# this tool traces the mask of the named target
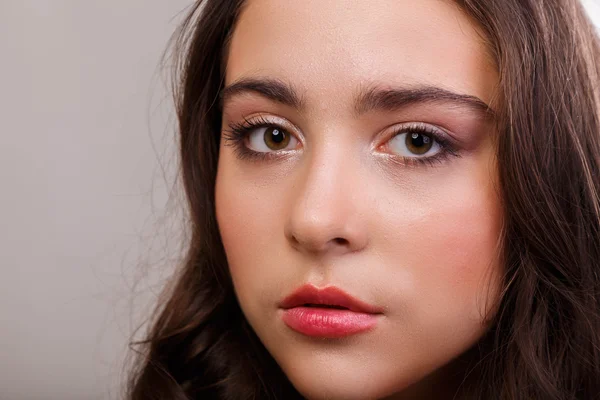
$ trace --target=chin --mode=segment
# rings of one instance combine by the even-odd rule
[[[354,400],[383,399],[401,391],[411,384],[408,381],[403,384],[396,379],[392,382],[386,382],[383,376],[376,377],[370,376],[369,371],[351,371],[342,369],[335,372],[321,370],[303,371],[295,369],[289,373],[285,371],[292,384],[301,395],[308,400]]]
[[[308,400],[355,400],[382,399],[391,395],[395,392],[383,392],[380,387],[379,390],[371,390],[372,388],[362,386],[357,388],[356,385],[345,386],[339,382],[326,382],[328,383],[315,385],[310,383],[305,383],[301,385],[294,384],[295,387],[302,396]]]

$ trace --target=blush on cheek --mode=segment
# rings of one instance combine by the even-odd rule
[[[467,313],[477,318],[484,314],[488,303],[492,303],[497,292],[501,266],[498,257],[500,253],[499,242],[502,221],[500,205],[489,179],[488,170],[478,165],[463,165],[432,184],[423,185],[423,189],[411,191],[405,190],[392,196],[399,200],[386,206],[380,217],[388,221],[385,226],[387,240],[381,246],[393,250],[387,262],[395,268],[404,270],[410,281],[402,283],[406,301],[411,303],[415,313],[423,306],[444,308],[438,312],[448,314]],[[414,181],[413,188],[419,183]],[[397,210],[406,210],[400,214]]]
[[[430,282],[425,284],[446,288],[436,292],[448,299],[456,299],[457,307],[461,304],[473,313],[478,316],[486,312],[488,307],[493,301],[490,296],[494,297],[498,290],[489,289],[497,289],[500,264],[498,259],[499,253],[500,216],[495,204],[480,193],[472,192],[467,201],[447,203],[446,207],[440,208],[435,217],[437,229],[430,242],[432,250],[438,254],[436,265],[431,265],[437,272],[430,276]],[[435,294],[435,287],[430,287]]]

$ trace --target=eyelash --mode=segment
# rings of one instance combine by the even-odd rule
[[[245,142],[250,133],[256,129],[268,127],[274,127],[283,130],[288,134],[290,134],[287,129],[279,124],[268,121],[264,117],[260,116],[252,120],[244,119],[243,123],[233,123],[229,125],[229,130],[224,130],[223,137],[234,149],[236,155],[239,159],[244,160],[267,161],[276,159],[281,157],[281,152],[259,152],[249,149]],[[451,157],[462,157],[450,140],[441,136],[436,130],[423,123],[417,122],[406,124],[396,129],[388,140],[389,141],[398,135],[404,133],[416,133],[425,135],[433,139],[439,145],[440,149],[434,156],[424,157],[408,157],[391,155],[394,160],[401,160],[402,165],[415,166],[431,166],[443,163]]]

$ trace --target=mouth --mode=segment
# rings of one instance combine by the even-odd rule
[[[357,334],[372,330],[377,325],[383,310],[355,298],[335,287],[329,287],[321,289],[306,284],[284,299],[280,306],[283,311],[282,320],[292,330],[309,337],[332,338],[339,338]]]
[[[303,304],[302,307],[313,308],[322,308],[331,309],[348,310],[348,308],[340,306],[335,305],[321,304],[312,304],[306,303],[308,304]]]
[[[281,302],[280,307],[284,309],[290,309],[296,307],[323,308],[344,309],[358,313],[375,314],[382,314],[382,309],[369,304],[353,297],[337,287],[331,286],[324,288],[318,288],[312,285],[304,285],[289,295]]]

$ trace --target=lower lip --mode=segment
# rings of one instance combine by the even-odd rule
[[[284,323],[292,329],[309,337],[338,338],[348,336],[368,331],[375,327],[378,319],[376,314],[363,313],[346,310],[329,308],[309,307],[296,307],[284,310],[282,317]]]

